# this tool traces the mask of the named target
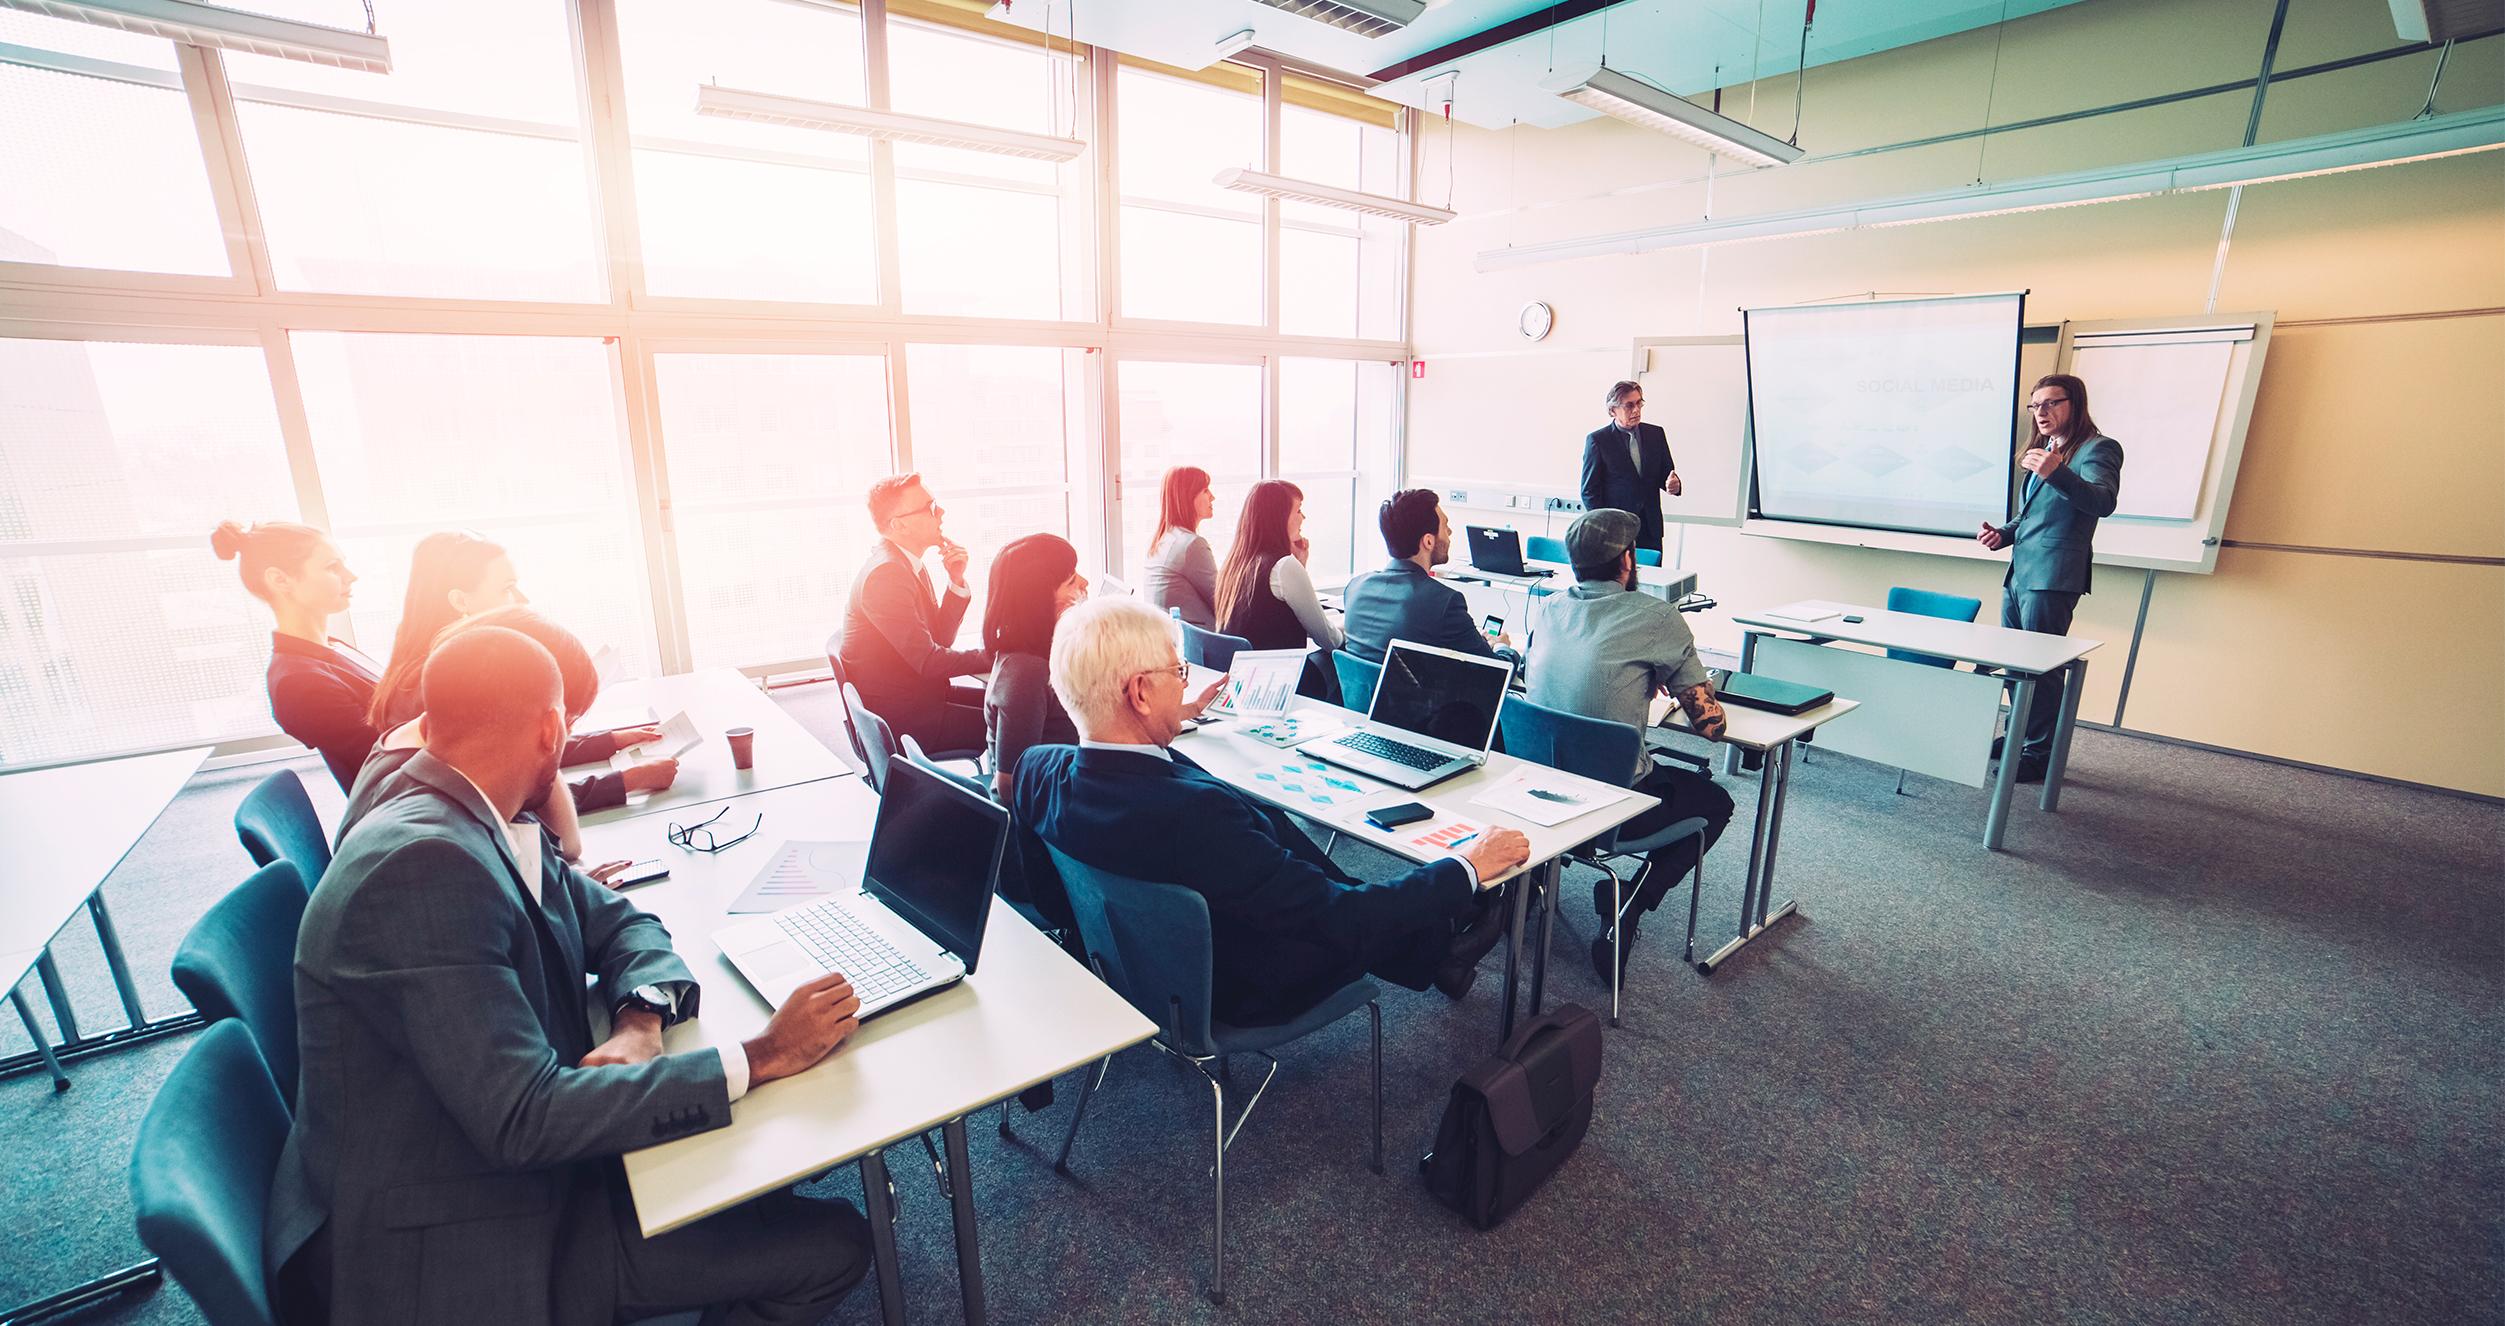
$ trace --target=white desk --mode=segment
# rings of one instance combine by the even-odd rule
[[[50,1072],[57,1092],[70,1086],[59,1060],[198,1025],[196,1013],[149,1022],[99,888],[205,760],[209,750],[197,748],[0,775],[0,843],[7,844],[8,868],[0,880],[0,973],[36,1050],[0,1062],[0,1074],[42,1063]],[[48,946],[84,905],[92,920],[128,1020],[125,1029],[83,1037]],[[17,987],[31,967],[40,976],[63,1037],[57,1048],[38,1025]]]
[[[586,826],[651,815],[779,787],[848,775],[852,769],[735,669],[724,668],[620,683],[604,690],[600,705],[649,705],[660,722],[683,709],[703,739],[681,758],[672,787],[581,818]],[[755,729],[752,769],[735,769],[723,733],[729,727],[744,725]]]
[[[825,1061],[791,1078],[762,1085],[734,1106],[730,1126],[630,1153],[623,1160],[642,1232],[653,1236],[858,1158],[887,1321],[903,1321],[883,1148],[941,1126],[945,1132],[962,1284],[970,1323],[983,1318],[971,1183],[963,1129],[965,1115],[1151,1037],[1156,1027],[1003,903],[995,899],[975,972],[959,985],[874,1018]],[[709,934],[734,920],[723,912],[789,840],[867,840],[877,799],[860,779],[823,779],[740,797],[733,813],[763,812],[765,827],[752,839],[713,856],[668,846],[663,820],[648,815],[585,827],[588,851],[599,858],[663,858],[673,876],[627,894],[635,904],[661,918],[703,989],[699,1015],[667,1034],[671,1053],[716,1044],[735,1047],[761,1030],[772,1011],[711,944]]]
[[[1364,811],[1415,799],[1443,811],[1522,831],[1529,840],[1529,855],[1522,869],[1482,884],[1521,880],[1528,886],[1516,888],[1510,925],[1499,1033],[1500,1045],[1513,1029],[1520,962],[1526,942],[1529,893],[1536,888],[1547,895],[1531,983],[1530,1010],[1536,1017],[1543,997],[1546,955],[1564,854],[1658,804],[1655,798],[1618,788],[1621,799],[1553,826],[1538,826],[1472,803],[1472,799],[1523,767],[1537,767],[1545,779],[1587,783],[1596,789],[1607,786],[1500,754],[1490,754],[1487,764],[1414,793],[1355,773],[1347,775],[1378,789],[1323,811],[1276,793],[1275,789],[1250,777],[1255,768],[1298,756],[1295,751],[1270,745],[1233,730],[1238,720],[1223,719],[1180,737],[1174,746],[1206,770],[1253,797],[1415,862],[1440,859],[1440,853],[1419,850],[1405,842],[1415,829],[1382,831],[1364,821]],[[1334,714],[1353,724],[1360,716],[1313,699],[1299,699],[1296,712]]]
[[[1756,610],[1733,615],[1743,632],[1741,671],[1757,671],[1760,640],[1785,635],[1911,651],[2001,670],[1997,681],[1851,651],[1806,648],[1787,640],[1766,674],[1826,687],[1861,682],[1864,696],[1890,691],[1897,680],[1922,689],[1958,688],[1958,694],[1874,704],[1873,715],[1916,727],[1949,728],[1962,714],[1986,741],[1999,708],[2001,688],[2009,688],[2011,749],[2001,762],[1989,799],[1983,841],[1989,850],[2000,850],[2016,783],[2018,752],[2036,687],[2060,673],[2064,693],[2039,804],[2045,812],[2056,812],[2086,670],[2085,657],[2103,642],[2079,636],[2056,636],[1852,605],[1837,605],[1864,620],[1848,623],[1839,615],[1807,623]],[[1984,750],[1967,731],[1968,746],[1960,755],[1973,771],[1972,778],[1917,763],[1904,765],[1980,786]],[[1885,744],[1847,741],[1839,731],[1837,750],[1899,764]],[[1960,696],[1980,696],[1980,707],[1960,703]]]
[[[1692,886],[1685,957],[1706,975],[1741,948],[1799,910],[1795,899],[1769,910],[1773,874],[1796,744],[1802,736],[1859,708],[1857,700],[1837,698],[1818,708],[1796,715],[1784,715],[1727,702],[1722,705],[1727,721],[1723,742],[1738,751],[1762,752],[1758,798],[1736,936],[1701,962],[1694,957],[1699,891]],[[1692,730],[1683,711],[1667,697],[1657,697],[1655,723],[1680,730]]]

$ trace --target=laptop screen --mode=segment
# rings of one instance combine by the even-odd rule
[[[1393,641],[1368,716],[1374,721],[1483,753],[1491,743],[1511,671],[1510,664],[1403,641]]]
[[[1518,532],[1509,528],[1469,526],[1471,562],[1475,568],[1503,571],[1517,570],[1522,566]]]
[[[892,760],[876,816],[865,873],[866,890],[963,962],[970,973],[975,967],[1010,819],[1005,809],[906,758]]]

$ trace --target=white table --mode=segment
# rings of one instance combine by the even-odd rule
[[[1708,974],[1732,954],[1799,910],[1796,899],[1770,909],[1769,902],[1795,746],[1802,736],[1859,708],[1857,700],[1839,698],[1797,715],[1784,715],[1724,701],[1727,724],[1722,741],[1736,750],[1762,753],[1758,798],[1736,936],[1701,962],[1694,957],[1698,906],[1697,890],[1692,887],[1685,957],[1702,973]],[[1666,697],[1657,697],[1655,723],[1681,730],[1692,730],[1683,711]]]
[[[884,1147],[943,1128],[967,1321],[980,1322],[984,1314],[964,1118],[984,1107],[1151,1037],[1156,1027],[996,897],[974,973],[958,985],[876,1017],[828,1059],[796,1076],[760,1086],[735,1105],[730,1126],[629,1153],[623,1162],[643,1234],[654,1236],[858,1158],[886,1321],[903,1321]],[[714,855],[670,847],[662,819],[647,815],[585,827],[588,851],[598,858],[666,859],[673,876],[627,894],[637,905],[661,918],[703,989],[698,1016],[669,1031],[668,1050],[681,1053],[711,1044],[735,1047],[761,1030],[772,1011],[723,958],[708,936],[735,920],[724,911],[789,840],[867,840],[877,799],[860,779],[823,779],[747,795],[731,803],[735,814],[764,813],[764,828],[748,841]]]
[[[658,723],[683,709],[703,739],[679,759],[678,774],[670,787],[582,817],[585,826],[657,814],[765,790],[851,774],[852,769],[746,678],[730,668],[717,669],[619,683],[603,690],[599,708],[649,705]],[[754,729],[753,768],[735,769],[723,731],[741,725]]]
[[[1547,895],[1529,993],[1531,1015],[1537,1016],[1543,995],[1547,951],[1564,855],[1657,804],[1656,798],[1493,753],[1485,765],[1414,792],[1358,774],[1345,775],[1376,789],[1324,810],[1301,802],[1252,777],[1257,767],[1300,756],[1293,749],[1276,747],[1235,730],[1240,720],[1223,719],[1180,737],[1174,745],[1208,772],[1251,796],[1408,860],[1426,863],[1443,855],[1409,845],[1416,826],[1386,832],[1364,821],[1364,811],[1415,799],[1441,811],[1520,830],[1530,841],[1525,866],[1482,885],[1521,880],[1525,886],[1514,889],[1498,1040],[1500,1044],[1511,1035],[1515,1019],[1519,971],[1525,945],[1530,893],[1535,889]],[[1536,768],[1545,781],[1579,784],[1624,793],[1618,800],[1552,826],[1539,826],[1471,802],[1473,798],[1523,768]],[[1299,698],[1294,712],[1331,716],[1353,725],[1361,716],[1317,700]]]
[[[2086,670],[2085,657],[2103,642],[2079,636],[2057,636],[1840,603],[1845,613],[1809,622],[1753,611],[1733,615],[1743,632],[1741,669],[1827,687],[1859,683],[1865,698],[1905,686],[1924,691],[1953,688],[1957,693],[1874,703],[1873,718],[1935,732],[1952,729],[1962,715],[1970,729],[1958,757],[1973,775],[1904,762],[1883,739],[1865,744],[1837,733],[1836,749],[1980,785],[1990,727],[1999,712],[2001,688],[2009,688],[2011,739],[1989,797],[1983,841],[1988,850],[2000,850],[2016,783],[2018,753],[2036,688],[2059,673],[2064,691],[2039,804],[2042,811],[2056,812]],[[1759,667],[1760,641],[1788,635],[1807,637],[1811,646],[1840,642],[1916,652],[1999,670],[1995,680],[1852,651],[1805,647],[1799,641],[1782,641],[1768,667]]]
[[[100,887],[201,765],[209,750],[196,748],[0,775],[0,843],[7,844],[7,870],[0,878],[0,975],[36,1049],[0,1062],[0,1075],[42,1063],[52,1075],[56,1092],[71,1085],[59,1061],[198,1025],[196,1013],[150,1022],[145,1013]],[[120,1030],[83,1036],[48,947],[84,906],[94,925],[129,1024]],[[38,1025],[17,986],[30,969],[39,974],[63,1036],[57,1048]]]

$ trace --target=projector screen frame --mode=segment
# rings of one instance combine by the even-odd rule
[[[1760,475],[1763,433],[1757,423],[1753,357],[1749,353],[1752,315],[1758,312],[1786,311],[1846,304],[1844,300],[1831,299],[1740,309],[1744,392],[1747,408],[1747,493],[1743,526],[1758,523],[1862,531],[1927,539],[1964,539],[1972,536],[1935,529],[1788,514],[1769,516],[1763,511]],[[2002,466],[2000,525],[2015,521],[2017,486],[2013,478],[2019,445],[2016,419],[2020,394],[2024,392],[2024,356],[2027,337],[2026,304],[2031,289],[2011,290],[1966,292],[1887,299],[1872,295],[1855,298],[1859,307],[1881,304],[1910,305],[2007,298],[2017,300],[2010,344],[2011,366],[2010,435]]]

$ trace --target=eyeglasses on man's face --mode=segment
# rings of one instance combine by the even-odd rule
[[[693,825],[683,825],[673,822],[666,824],[667,839],[674,846],[693,851],[712,853],[723,851],[753,836],[761,826],[762,812],[758,814],[750,829],[733,837],[720,837],[728,828],[718,831],[713,826],[729,813],[730,807],[726,806],[712,817]]]

